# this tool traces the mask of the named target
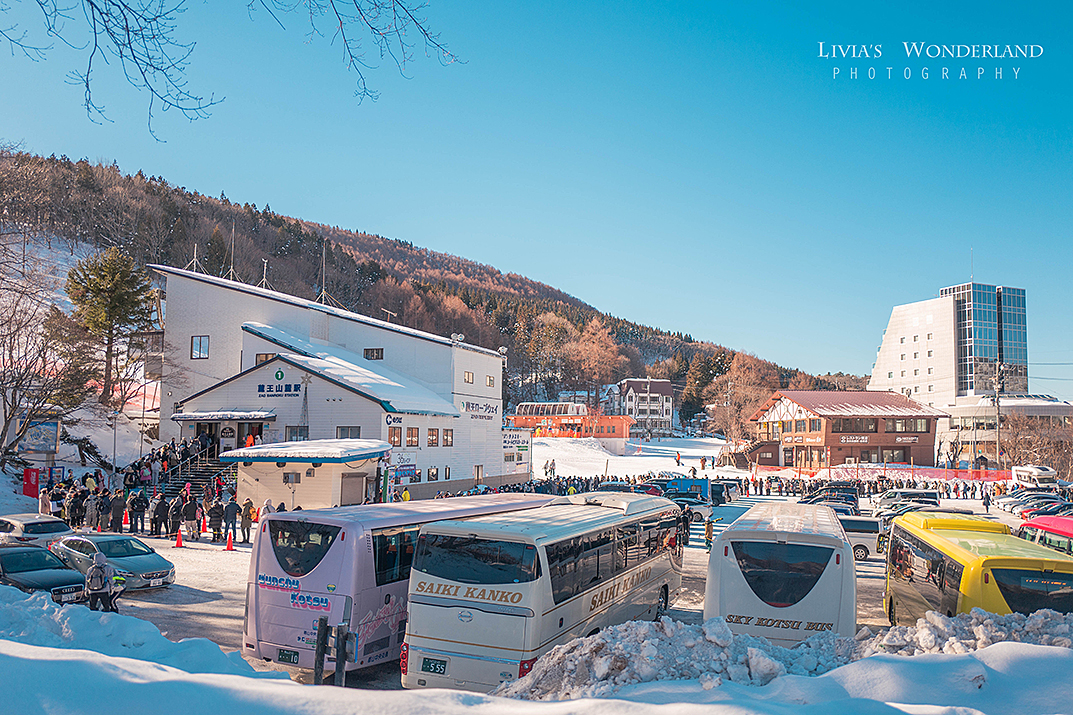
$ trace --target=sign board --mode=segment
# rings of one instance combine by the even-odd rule
[[[60,428],[59,420],[54,418],[47,418],[32,421],[25,434],[18,444],[18,451],[25,453],[40,453],[53,454],[57,452],[59,440]],[[18,419],[16,429],[21,430],[26,421],[25,419]]]
[[[36,468],[27,468],[23,470],[23,494],[26,496],[36,498],[39,496],[39,488],[40,470]]]

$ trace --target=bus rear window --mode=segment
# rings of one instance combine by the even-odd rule
[[[1052,572],[1048,573],[1018,569],[990,569],[992,574],[1007,604],[1013,612],[1028,615],[1039,609],[1048,608],[1063,613],[1073,612],[1073,574]]]
[[[739,567],[746,581],[757,597],[772,607],[788,607],[796,604],[809,594],[823,573],[831,557],[833,549],[819,546],[796,544],[783,544],[768,542],[743,542],[732,542],[733,550]]]
[[[503,584],[531,582],[540,576],[536,547],[531,544],[446,535],[429,534],[420,536],[413,568],[428,575],[462,583],[477,584]]]
[[[298,577],[306,575],[319,564],[340,532],[341,527],[300,521],[278,520],[269,520],[269,534],[274,553],[279,564],[288,575]]]

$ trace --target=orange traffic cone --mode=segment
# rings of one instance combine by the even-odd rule
[[[230,551],[234,551],[232,531],[228,531],[226,545],[224,550]]]
[[[204,533],[208,533],[206,518],[203,516],[202,522],[201,525],[201,532]]]
[[[173,548],[182,548],[184,547],[182,539],[182,528],[181,525],[177,531],[177,537],[176,542]]]

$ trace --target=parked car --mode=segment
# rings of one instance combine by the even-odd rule
[[[880,519],[864,517],[852,517],[839,515],[839,519],[852,547],[855,560],[866,560],[871,555],[879,552],[877,541],[882,531],[882,523]]]
[[[0,545],[0,584],[12,586],[26,592],[44,591],[50,593],[53,600],[61,604],[78,602],[85,598],[85,579],[82,573],[69,567],[48,550],[40,546],[30,545],[6,545]]]
[[[703,500],[688,496],[677,496],[670,498],[683,510],[688,507],[692,513],[691,521],[695,523],[703,521],[711,517],[713,510],[712,504]]]
[[[63,537],[74,533],[67,523],[61,519],[47,515],[28,513],[0,516],[0,544],[13,544],[32,545],[47,547],[52,543]]]
[[[1073,508],[1073,503],[1063,500],[1050,503],[1045,503],[1028,508],[1022,511],[1020,515],[1023,519],[1030,519],[1042,516],[1049,516],[1066,515],[1061,512],[1067,512]]]
[[[839,515],[852,516],[860,516],[860,511],[855,505],[843,502],[829,501],[816,502],[816,505],[829,507]]]
[[[138,539],[127,535],[101,533],[69,536],[62,539],[51,547],[52,552],[68,565],[85,574],[92,564],[94,555],[99,552],[104,554],[109,564],[115,568],[117,575],[125,579],[125,589],[130,590],[163,587],[175,582],[175,566]]]

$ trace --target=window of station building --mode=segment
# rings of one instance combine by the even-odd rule
[[[807,424],[806,420],[795,420],[795,432],[806,432],[806,424]]]
[[[427,447],[435,447],[439,446],[439,428],[429,428],[427,431]]]
[[[489,387],[495,387],[495,377],[491,375],[487,375],[486,378],[486,386]]]
[[[209,336],[204,335],[200,336],[191,336],[191,344],[190,359],[208,359],[209,355]]]
[[[365,348],[363,352],[364,358],[367,360],[384,360],[384,348]]]
[[[914,376],[919,376],[919,369],[914,369]]]
[[[928,369],[928,375],[933,374],[933,372],[934,368],[930,367]]]
[[[515,452],[508,452],[504,454],[504,461],[513,463],[515,460]]]
[[[887,418],[884,427],[886,433],[928,433],[928,419],[924,418],[907,418],[891,419]]]
[[[926,337],[927,340],[932,340],[932,333],[928,333]]]
[[[429,467],[427,470],[427,482],[439,481],[439,472],[438,467]]]
[[[914,386],[913,390],[915,394],[919,392],[919,386]]]
[[[904,370],[903,369],[900,373],[901,378],[906,376],[906,371]]]
[[[474,380],[474,376],[473,372],[469,371],[464,371],[464,382],[467,384],[473,384]]]
[[[402,427],[395,427],[389,427],[388,432],[388,441],[391,446],[396,447],[402,447]]]
[[[878,422],[877,418],[841,418],[832,420],[832,432],[837,433],[848,433],[877,432],[877,426]]]
[[[443,436],[442,445],[445,447],[453,447],[453,429],[443,429]]]
[[[928,388],[928,392],[932,392],[934,387],[933,385],[929,385]]]
[[[360,439],[360,434],[361,430],[360,426],[337,426],[337,439]]]
[[[445,465],[444,470],[443,478],[445,481],[450,479],[451,475],[451,470],[450,466],[446,466]]]
[[[259,365],[270,360],[276,356],[276,353],[257,353],[255,359],[255,365]]]
[[[416,484],[421,482],[422,470],[420,469],[415,469],[414,473],[409,477],[409,484]]]
[[[419,427],[406,427],[406,447],[417,447],[419,440]]]
[[[822,431],[822,420],[817,418],[809,420],[809,432],[817,432]]]
[[[309,428],[306,424],[299,426],[286,426],[285,433],[286,441],[305,441],[309,439]]]

